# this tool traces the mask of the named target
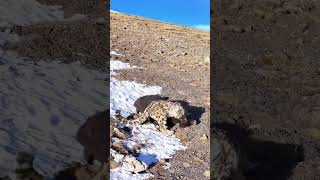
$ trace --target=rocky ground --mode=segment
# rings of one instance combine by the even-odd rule
[[[111,49],[120,51],[125,56],[115,56],[114,59],[129,63],[143,68],[126,70],[118,73],[117,79],[133,80],[150,85],[157,85],[163,88],[162,95],[167,96],[171,99],[189,101],[193,107],[192,118],[199,121],[199,124],[183,129],[179,129],[176,136],[188,145],[187,151],[180,151],[170,160],[171,168],[166,170],[158,166],[154,166],[150,171],[154,174],[156,179],[209,179],[209,108],[210,104],[209,93],[209,33],[143,18],[121,14],[111,13]],[[43,5],[62,5],[65,21],[43,22],[31,25],[10,27],[10,32],[19,36],[19,42],[4,44],[3,49],[8,50],[15,50],[20,56],[30,58],[36,62],[57,60],[67,63],[79,60],[81,63],[103,71],[108,58],[109,47],[107,42],[109,41],[107,30],[108,21],[105,17],[100,1],[62,1],[38,0]],[[3,32],[9,30],[5,28]]]
[[[320,84],[319,53],[320,5],[318,1],[281,0],[283,1],[267,0],[257,2],[252,0],[232,0],[228,1],[213,1],[217,8],[212,11],[212,23],[215,28],[212,33],[211,70],[209,66],[209,33],[135,16],[111,13],[111,49],[117,49],[125,56],[114,56],[115,59],[143,68],[125,70],[118,73],[117,78],[161,86],[163,90],[162,95],[175,99],[189,101],[191,105],[196,107],[193,112],[194,118],[200,120],[199,124],[183,129],[179,129],[176,136],[189,145],[187,150],[178,152],[170,161],[171,169],[166,169],[156,166],[150,170],[159,179],[209,179],[210,170],[209,161],[211,153],[211,178],[232,179],[320,179],[320,147],[319,100]],[[61,1],[39,0],[42,4],[62,5],[66,21],[42,23],[35,25],[14,27],[9,30],[21,36],[19,43],[1,44],[1,48],[15,50],[22,56],[30,57],[37,61],[41,59],[48,60],[61,60],[67,63],[79,59],[84,64],[91,65],[100,70],[104,67],[109,49],[108,44],[108,36],[103,29],[109,21],[103,17],[101,1]],[[210,91],[213,98],[212,113],[209,117]],[[1,32],[7,32],[6,28],[1,28]],[[209,124],[212,132],[209,137]],[[209,71],[214,72],[210,78]],[[211,89],[208,85],[211,78]],[[75,14],[87,14],[85,16]]]
[[[19,43],[8,45],[7,49],[13,49],[17,51],[19,55],[29,57],[36,61],[43,60],[58,60],[67,63],[73,62],[78,60],[83,64],[90,65],[100,69],[105,69],[106,59],[108,59],[109,43],[108,28],[108,21],[105,15],[103,6],[99,4],[101,1],[81,1],[77,3],[69,1],[64,2],[40,0],[39,2],[45,5],[59,5],[63,7],[65,20],[61,21],[47,22],[43,22],[28,26],[16,26],[11,30],[20,36]],[[79,6],[73,6],[73,4],[77,4]]]
[[[15,163],[13,159],[17,152],[27,150],[31,147],[37,150],[32,150],[33,156],[37,156],[33,165],[35,169],[47,178],[55,173],[64,165],[73,166],[70,162],[75,160],[73,155],[78,156],[76,161],[84,162],[78,144],[69,145],[76,141],[76,134],[75,129],[71,122],[75,123],[78,128],[88,117],[93,116],[96,111],[108,109],[107,96],[105,82],[108,72],[106,68],[109,57],[109,51],[108,20],[103,2],[98,0],[80,1],[42,1],[27,0],[22,3],[18,1],[0,2],[1,15],[0,30],[0,48],[1,72],[3,76],[1,80],[2,102],[0,107],[2,116],[1,123],[1,128],[5,133],[1,133],[1,155],[11,156],[0,158],[10,159],[10,163],[1,163],[1,176],[9,174]],[[76,167],[71,167],[65,171],[61,171],[56,179],[72,179],[78,173],[85,179],[92,179],[85,170],[87,165],[81,166],[77,162]],[[57,125],[63,118],[65,132],[57,130],[71,141],[61,143],[61,139],[57,138],[57,133],[52,133],[56,127],[52,126],[44,127],[52,114],[56,117],[53,124]],[[59,110],[62,106],[65,112],[71,109],[77,110],[59,115]],[[71,153],[71,156],[60,156],[66,148],[70,148],[67,153]],[[39,163],[39,154],[45,155],[43,159],[45,163]],[[96,95],[91,94],[94,90],[88,90],[89,87],[97,88]],[[15,134],[20,134],[7,141],[6,132],[11,137]],[[57,169],[50,164],[55,158],[60,159],[53,164]],[[67,64],[78,61],[89,68],[85,68],[79,63]],[[49,100],[39,104],[35,103],[47,98]],[[41,82],[45,82],[53,86],[49,88]],[[18,124],[27,124],[24,130]],[[108,134],[105,129],[99,133]],[[54,140],[54,143],[40,144]],[[56,134],[48,137],[45,133]],[[31,171],[27,170],[26,176],[30,175]],[[57,144],[70,144],[61,147]],[[85,96],[91,96],[84,102]],[[18,121],[20,117],[24,117],[23,121]],[[76,94],[85,89],[81,95]],[[12,125],[5,124],[9,120]],[[66,74],[62,68],[67,68]],[[100,146],[107,144],[99,142]],[[15,72],[8,75],[8,71]],[[94,77],[90,77],[89,70]],[[24,103],[15,103],[19,101],[24,101]],[[8,84],[15,83],[14,87]],[[105,166],[103,172],[107,173]],[[7,7],[8,11],[2,11]],[[77,104],[71,101],[77,100]],[[82,108],[78,106],[76,105],[84,105]],[[17,129],[11,130],[17,125]],[[42,117],[36,116],[41,113]],[[49,7],[45,5],[55,5]],[[61,18],[60,14],[65,14]],[[42,61],[52,61],[48,63]],[[29,111],[24,111],[29,107]],[[72,152],[75,149],[77,153]],[[41,110],[46,107],[45,111]],[[90,101],[94,101],[93,105]],[[43,90],[44,88],[50,91]]]
[[[193,118],[201,120],[199,124],[183,129],[179,129],[176,136],[184,142],[189,144],[188,149],[184,151],[178,151],[174,157],[168,161],[172,166],[169,170],[165,170],[156,166],[151,170],[157,179],[209,179],[209,122],[209,108],[210,104],[209,93],[209,50],[209,33],[175,25],[156,21],[150,19],[122,14],[115,13],[111,13],[111,49],[117,49],[125,56],[116,56],[113,58],[142,68],[126,70],[119,73],[117,78],[121,79],[132,80],[150,85],[157,85],[163,88],[162,95],[170,97],[172,99],[189,101],[191,105],[195,107],[193,112]]]
[[[215,9],[212,9],[212,21],[214,28],[212,43],[212,58],[214,74],[212,84],[213,101],[211,130],[221,132],[226,135],[225,140],[234,145],[239,156],[228,160],[231,156],[221,150],[221,145],[213,146],[212,153],[215,153],[215,147],[222,153],[213,155],[218,158],[211,162],[216,165],[213,171],[215,178],[219,176],[220,169],[238,169],[245,179],[319,179],[320,138],[319,134],[320,130],[320,103],[319,38],[320,23],[319,19],[320,5],[318,1],[304,1],[292,0],[272,1],[232,0],[230,1],[214,1]],[[217,162],[224,162],[227,158],[228,163],[222,164]],[[243,162],[249,162],[246,166]]]

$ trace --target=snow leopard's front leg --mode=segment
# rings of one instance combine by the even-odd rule
[[[167,122],[167,117],[166,113],[162,112],[164,113],[151,114],[151,118],[152,118],[158,122],[159,126],[160,133],[161,132],[162,132],[170,136],[173,135],[174,132],[169,130],[168,129],[167,124],[166,126]]]

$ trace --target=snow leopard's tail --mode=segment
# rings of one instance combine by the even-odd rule
[[[137,115],[133,115],[133,119],[132,120],[124,117],[121,115],[121,111],[119,110],[118,109],[115,113],[115,117],[116,121],[123,125],[130,126],[134,126],[139,125],[143,123],[148,119],[148,115],[145,113]]]
[[[123,122],[123,124],[130,126],[135,126],[143,124],[146,120],[147,122],[148,116],[144,113],[142,114],[136,115],[133,120],[131,120],[125,119]]]

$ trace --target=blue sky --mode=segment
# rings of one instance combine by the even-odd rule
[[[210,27],[210,0],[110,0],[110,6],[111,10],[116,11],[127,14],[141,16],[170,23],[187,26],[209,31]]]

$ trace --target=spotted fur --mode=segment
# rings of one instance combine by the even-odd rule
[[[149,104],[142,114],[138,115],[134,120],[124,120],[123,123],[130,126],[134,126],[142,124],[148,120],[150,118],[151,118],[156,121],[159,125],[159,129],[160,131],[170,135],[174,132],[168,130],[167,123],[168,118],[173,118],[180,121],[177,122],[179,123],[183,123],[187,122],[186,114],[186,110],[183,107],[179,102],[175,102],[164,100],[157,100],[159,101],[154,101]]]

